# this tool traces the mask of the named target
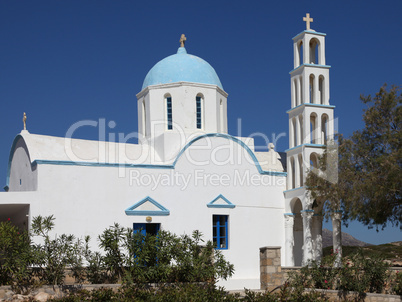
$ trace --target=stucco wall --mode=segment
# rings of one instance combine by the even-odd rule
[[[125,227],[132,227],[134,223],[146,223],[146,216],[127,216],[125,210],[148,196],[170,211],[170,216],[152,216],[152,223],[161,223],[161,228],[179,234],[190,234],[194,230],[200,230],[208,240],[212,240],[212,214],[229,215],[229,248],[223,252],[227,259],[234,264],[236,272],[232,281],[223,283],[228,289],[241,288],[259,288],[259,248],[268,245],[283,246],[284,242],[284,204],[283,191],[285,187],[285,176],[260,175],[254,162],[242,146],[223,137],[208,138],[211,149],[205,150],[206,138],[197,141],[184,152],[177,162],[174,169],[168,168],[128,168],[42,164],[38,165],[38,176],[40,180],[37,193],[31,203],[31,217],[52,215],[56,217],[54,234],[71,233],[79,237],[91,235],[93,249],[97,246],[96,237],[106,228],[116,222]],[[206,205],[222,193],[236,208],[211,208]]]

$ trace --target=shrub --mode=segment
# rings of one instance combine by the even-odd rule
[[[402,295],[402,273],[401,273],[398,271],[397,271],[394,276],[394,277],[391,282],[391,293],[397,295]]]
[[[72,269],[72,274],[76,279],[76,281],[81,282],[85,279],[83,264],[83,255],[85,248],[82,240],[76,238],[72,235],[63,234],[52,239],[50,238],[49,233],[54,228],[54,217],[52,216],[44,217],[38,216],[33,218],[32,225],[32,234],[43,237],[44,245],[38,244],[33,247],[36,253],[34,265],[38,268],[35,269],[37,277],[43,282],[47,284],[58,285],[64,284],[65,274],[66,267]],[[89,237],[84,240],[89,241]]]
[[[31,242],[29,234],[25,231],[20,231],[17,227],[13,225],[10,220],[4,222],[0,222],[0,285],[10,285],[15,289],[19,290],[32,284],[31,271],[28,267],[34,262],[34,254],[31,248]]]
[[[379,293],[383,292],[389,277],[389,271],[388,273],[389,264],[381,258],[377,256],[366,257],[361,249],[359,252],[342,259],[342,265],[339,267],[334,267],[333,264],[337,255],[332,254],[323,258],[321,262],[311,262],[309,265],[302,268],[299,273],[291,274],[289,280],[290,284],[295,284],[309,288],[332,289],[346,291],[355,291],[361,298],[366,292]]]

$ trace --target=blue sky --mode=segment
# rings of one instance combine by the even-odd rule
[[[109,0],[21,1],[1,0],[0,5],[0,181],[5,185],[8,157],[13,138],[22,130],[22,114],[26,111],[28,118],[28,129],[31,133],[58,136],[63,136],[73,123],[83,119],[116,121],[114,132],[130,133],[137,130],[136,94],[140,91],[145,76],[151,67],[166,56],[176,53],[182,32],[187,36],[186,51],[207,60],[217,71],[225,91],[229,93],[228,104],[229,134],[238,135],[237,120],[242,119],[241,135],[246,136],[256,132],[264,133],[269,137],[288,131],[287,111],[290,107],[290,83],[289,72],[293,67],[292,38],[306,28],[302,18],[308,11],[314,19],[311,28],[326,33],[326,58],[330,68],[330,103],[336,106],[335,115],[339,122],[339,132],[349,135],[355,130],[362,128],[362,105],[359,100],[359,94],[375,94],[384,83],[402,85],[401,27],[402,0],[330,1],[134,1]],[[345,231],[362,240],[373,243],[382,243],[402,239],[400,228],[389,228],[379,233],[353,222]],[[98,139],[97,129],[88,127],[75,133],[77,138]],[[277,140],[277,151],[284,151],[288,146],[288,137]],[[264,145],[263,141],[257,140],[257,144]]]

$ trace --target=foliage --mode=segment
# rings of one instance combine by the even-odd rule
[[[395,294],[396,295],[402,295],[402,273],[401,273],[398,271],[397,271],[394,278],[391,283],[391,293]]]
[[[361,252],[342,258],[342,265],[339,267],[333,267],[336,257],[335,253],[324,257],[320,263],[311,261],[310,265],[302,268],[299,273],[291,274],[289,281],[292,284],[299,284],[303,288],[314,288],[339,290],[348,292],[352,291],[357,293],[357,298],[362,299],[367,292],[376,293],[380,293],[384,292],[386,283],[389,279],[389,264],[378,257],[369,258],[364,255],[363,250],[359,251]]]
[[[123,274],[125,263],[124,244],[124,240],[128,231],[124,228],[120,227],[118,223],[115,223],[114,225],[106,229],[102,234],[98,236],[99,244],[100,248],[104,250],[105,254],[102,258],[99,263],[103,263],[106,270],[107,277],[112,283],[117,281]]]
[[[73,293],[66,297],[51,300],[51,301],[68,302],[91,301],[141,301],[164,302],[185,302],[189,301],[196,302],[202,302],[206,301],[217,302],[223,301],[230,302],[241,301],[256,302],[291,301],[311,302],[312,301],[328,301],[324,294],[321,294],[315,291],[307,291],[307,292],[296,290],[287,284],[278,292],[273,293],[267,292],[257,292],[246,290],[244,297],[237,293],[232,294],[227,292],[222,288],[206,283],[177,283],[161,285],[159,288],[149,287],[139,287],[135,285],[127,286],[120,288],[117,292],[110,289],[100,289],[89,292],[84,290]]]
[[[34,262],[34,252],[31,248],[31,243],[29,235],[26,231],[21,231],[11,223],[10,219],[5,222],[0,222],[0,285],[11,285],[15,288],[21,289],[30,285],[34,282],[31,277],[31,272],[28,267]]]
[[[362,102],[368,106],[364,111],[363,118],[366,127],[359,131],[355,131],[351,137],[345,139],[342,135],[338,135],[338,149],[330,145],[320,160],[319,167],[320,172],[311,171],[306,180],[306,184],[313,198],[320,200],[328,200],[332,210],[339,207],[338,201],[342,201],[341,205],[344,221],[350,219],[359,221],[370,227],[373,225],[385,227],[389,222],[393,225],[399,225],[402,221],[402,196],[401,192],[402,184],[402,142],[401,126],[402,122],[402,95],[399,87],[392,87],[388,92],[385,84],[374,97],[368,96],[361,96]],[[338,158],[339,154],[339,164],[328,165],[328,160]],[[338,173],[338,182],[334,181],[329,173]]]
[[[234,270],[233,265],[226,261],[221,252],[215,249],[211,241],[204,243],[201,232],[194,231],[192,236],[184,235],[180,236],[164,231],[160,231],[157,236],[135,232],[129,228],[125,229],[116,224],[104,231],[99,237],[100,247],[105,251],[105,255],[96,262],[94,256],[88,258],[90,263],[98,263],[107,276],[99,277],[114,282],[120,278],[126,283],[141,283],[192,282],[210,282],[214,283],[216,279],[221,278],[226,279],[232,275]]]
[[[85,247],[81,239],[77,239],[72,235],[63,234],[52,239],[50,238],[49,233],[54,226],[54,217],[52,216],[45,217],[37,216],[32,220],[32,233],[37,236],[41,236],[44,243],[35,245],[34,248],[37,254],[36,260],[34,264],[37,266],[36,273],[40,280],[47,284],[60,285],[64,283],[66,268],[70,268],[77,282],[82,282],[84,279],[83,256]],[[89,241],[89,237],[84,240]]]
[[[402,261],[402,245],[393,244],[391,243],[387,243],[389,244],[373,245],[363,247],[353,246],[342,246],[342,255],[346,257],[353,254],[358,253],[361,249],[364,251],[364,255],[371,258],[374,257],[382,257],[387,260],[392,262],[397,261]],[[326,256],[332,254],[332,245],[323,249],[323,255]]]

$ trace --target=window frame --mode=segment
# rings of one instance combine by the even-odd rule
[[[167,125],[166,123],[167,130],[173,130],[173,124],[172,103],[172,97],[170,96],[166,96],[166,115]]]
[[[196,129],[202,129],[202,115],[203,97],[198,95],[196,97]]]
[[[216,244],[216,245],[215,249],[222,250],[227,250],[229,247],[229,237],[228,239],[229,231],[229,215],[215,214],[213,215],[212,216],[212,239],[214,244]],[[224,217],[224,224],[222,227],[221,223],[221,219],[219,218]],[[222,247],[221,241],[223,237],[225,241],[224,243],[224,247]],[[221,229],[224,228],[224,235],[221,234]],[[216,236],[214,236],[214,230],[216,230]],[[215,217],[216,219],[216,225],[215,222]]]

